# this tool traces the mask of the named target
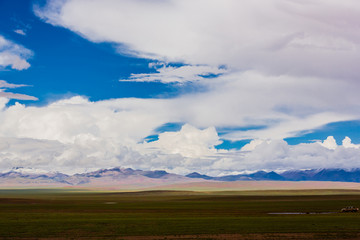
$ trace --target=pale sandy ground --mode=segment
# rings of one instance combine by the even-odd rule
[[[340,182],[301,181],[297,182],[289,181],[243,181],[225,182],[200,180],[196,180],[191,182],[169,183],[163,180],[159,181],[154,180],[153,182],[149,183],[148,181],[144,182],[139,181],[115,182],[111,183],[110,181],[104,182],[94,182],[89,184],[69,186],[69,185],[28,182],[24,183],[18,182],[12,182],[0,183],[0,189],[16,189],[53,188],[76,189],[83,189],[103,191],[143,191],[158,190],[193,191],[213,192],[214,191],[263,191],[306,190],[312,191],[319,190],[330,190],[328,191],[337,190],[359,192],[360,195],[360,183]]]
[[[205,191],[252,191],[261,190],[259,191],[268,190],[356,190],[360,190],[360,183],[338,182],[330,182],[308,181],[301,181],[297,182],[289,181],[245,181],[225,182],[221,182],[210,181],[206,182],[202,182],[182,183],[174,184],[152,188],[158,190],[182,190]]]

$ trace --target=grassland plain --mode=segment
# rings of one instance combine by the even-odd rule
[[[360,192],[355,190],[336,190],[256,191],[207,192],[175,191],[115,192],[106,192],[71,189],[51,189],[11,190],[0,190],[0,239],[7,239],[313,239],[358,239],[360,231],[360,213],[338,213],[341,208],[349,205],[360,206]],[[268,214],[271,213],[290,213],[288,212],[309,213],[314,214]]]

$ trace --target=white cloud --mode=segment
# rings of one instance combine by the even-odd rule
[[[96,168],[120,166],[144,169],[166,169],[173,172],[184,173],[195,171],[212,174],[224,174],[236,171],[267,169],[273,170],[278,169],[330,167],[347,166],[351,161],[355,161],[352,166],[359,166],[354,156],[358,156],[357,149],[352,148],[338,147],[333,151],[323,147],[317,143],[306,145],[290,146],[280,139],[289,136],[295,136],[297,132],[314,128],[330,122],[342,119],[356,119],[357,115],[351,115],[359,101],[351,102],[358,97],[356,90],[348,91],[347,97],[342,100],[331,97],[347,88],[335,81],[327,83],[326,88],[320,88],[324,83],[322,79],[308,78],[298,82],[298,78],[287,76],[272,77],[268,83],[268,77],[252,72],[221,76],[215,79],[207,92],[188,94],[169,99],[141,99],[131,98],[92,102],[80,96],[61,100],[43,107],[33,107],[17,104],[6,108],[4,101],[0,115],[0,137],[5,142],[12,138],[11,147],[6,150],[0,158],[0,168],[8,168],[12,166],[34,167],[44,169],[55,169],[70,172]],[[252,143],[240,151],[220,151],[213,148],[220,141],[214,126],[247,126],[252,124],[265,125],[265,128],[256,130],[238,130],[222,137],[236,139],[261,139],[261,134],[273,142],[262,141],[260,145]],[[145,137],[153,134],[153,130],[168,122],[188,122],[179,132],[167,132],[159,134],[159,140],[151,143],[142,143]],[[305,91],[308,98],[301,105],[297,102]],[[321,114],[317,112],[324,107],[330,112]],[[6,82],[0,83],[5,86],[12,87]],[[311,90],[309,85],[315,86],[315,90]]]
[[[30,64],[24,59],[19,56],[7,51],[2,51],[4,52],[0,52],[0,66],[7,67],[7,66],[11,66],[12,69],[21,70],[22,70],[26,69],[30,67]]]
[[[360,77],[358,69],[360,36],[355,23],[360,15],[360,5],[354,0],[344,2],[320,0],[315,3],[283,0],[259,1],[214,0],[154,1],[128,0],[120,1],[110,0],[98,1],[71,0],[67,1],[51,1],[43,8],[35,7],[36,14],[49,23],[67,28],[94,42],[109,42],[117,44],[124,50],[139,56],[164,61],[180,61],[189,64],[178,68],[166,66],[158,68],[155,74],[135,74],[125,81],[141,81],[180,82],[200,80],[206,84],[208,92],[189,94],[163,103],[178,111],[166,114],[177,121],[185,122],[197,127],[204,128],[211,127],[262,125],[267,127],[262,129],[232,132],[223,137],[234,140],[243,139],[280,139],[295,136],[300,132],[317,128],[331,122],[359,119],[358,109],[360,100],[358,93],[360,85],[354,80]],[[208,79],[199,77],[203,72],[225,73],[216,79]],[[227,69],[218,69],[219,65],[226,65]],[[341,23],[333,19],[342,19]],[[340,95],[347,97],[336,98]]]
[[[299,169],[343,168],[348,169],[358,168],[360,164],[359,158],[360,154],[360,150],[357,148],[348,148],[346,145],[329,148],[329,145],[323,145],[316,142],[307,144],[289,145],[284,140],[274,140],[270,141],[258,141],[258,144],[250,151],[246,149],[239,151],[231,151],[225,154],[222,154],[222,157],[218,156],[217,160],[213,161],[213,165],[203,166],[202,171],[215,175],[220,174],[230,174],[233,172],[253,171],[262,170],[270,171],[272,170],[279,171]],[[332,142],[332,136],[323,142]]]
[[[0,169],[3,170],[9,169],[15,167],[23,167],[36,169],[40,169],[48,171],[60,171],[66,173],[75,173],[102,168],[119,166],[123,165],[127,158],[131,159],[135,162],[138,157],[139,159],[139,154],[135,153],[123,146],[117,146],[109,145],[111,142],[103,142],[94,140],[78,141],[71,144],[65,144],[58,141],[40,140],[25,138],[0,138]]]
[[[210,75],[218,75],[226,72],[226,70],[208,66],[192,66],[188,65],[177,67],[168,66],[164,64],[152,66],[150,67],[156,67],[157,73],[143,74],[133,74],[127,79],[123,79],[119,81],[147,82],[151,82],[156,81],[166,83],[171,83],[173,82],[178,83],[191,82],[203,80]]]
[[[352,143],[350,138],[349,137],[345,137],[342,142],[342,145],[346,148],[356,148],[356,149],[360,148],[360,145],[358,144],[354,144]]]
[[[306,2],[283,0],[272,0],[268,1],[254,0],[241,1],[233,0],[189,0],[177,1],[173,0],[157,1],[127,0],[122,1],[110,0],[87,1],[79,0],[58,1],[52,0],[43,8],[35,7],[35,11],[38,16],[52,24],[68,28],[94,42],[109,42],[120,43],[125,52],[130,52],[138,56],[169,61],[181,61],[192,64],[204,64],[212,66],[225,65],[237,69],[255,69],[259,71],[275,74],[306,75],[325,77],[344,77],[348,78],[359,77],[356,64],[359,60],[359,44],[360,36],[357,23],[360,15],[360,6],[356,0],[338,1],[321,0],[314,2]]]
[[[5,98],[11,99],[24,100],[30,100],[35,101],[39,99],[35,97],[29,95],[16,93],[8,92],[0,92],[0,97]]]
[[[209,126],[223,127],[230,126],[265,126],[264,128],[238,131],[234,130],[222,137],[233,140],[250,139],[281,139],[295,136],[300,132],[317,128],[331,122],[352,120],[360,118],[355,111],[359,106],[358,102],[359,98],[357,91],[350,85],[344,84],[340,81],[314,78],[302,78],[283,75],[270,77],[250,71],[250,72],[228,74],[215,79],[208,86],[210,90],[200,93],[188,94],[169,101],[177,109],[171,114],[178,115],[177,121],[190,123],[195,126],[205,128]],[[341,93],[347,94],[346,98],[334,98]]]
[[[360,168],[360,148],[348,148],[344,146],[339,146],[335,149],[329,149],[317,143],[290,145],[281,140],[265,141],[250,151],[215,151],[212,146],[218,142],[211,140],[214,130],[199,130],[187,125],[188,130],[183,129],[173,134],[180,146],[177,150],[170,149],[164,141],[170,139],[167,134],[149,149],[150,145],[139,145],[132,147],[127,146],[115,139],[98,139],[93,136],[78,135],[77,139],[73,142],[69,143],[47,140],[39,140],[27,138],[16,138],[0,137],[0,170],[4,171],[13,167],[23,167],[69,173],[89,171],[100,168],[106,168],[118,166],[129,167],[137,169],[163,169],[177,173],[185,174],[195,171],[212,175],[223,175],[238,172],[262,170],[279,170],[331,168]],[[189,131],[197,136],[193,138],[198,140],[194,145],[201,145],[203,152],[199,153],[197,149],[192,147],[189,139],[181,141]]]
[[[72,132],[89,125],[99,127],[91,121],[103,121],[97,115],[111,113],[108,119],[113,119],[108,127],[105,120],[101,126],[109,129],[113,127],[112,122],[120,121],[122,124],[115,129],[128,129],[129,138],[136,142],[151,134],[156,127],[169,122],[183,122],[199,128],[238,126],[244,127],[258,125],[264,126],[264,128],[252,130],[235,130],[221,137],[234,140],[251,139],[281,139],[295,136],[300,132],[320,127],[330,122],[352,120],[359,118],[355,110],[358,106],[360,101],[357,91],[347,86],[341,85],[336,81],[327,83],[326,88],[322,87],[326,81],[319,79],[302,79],[286,76],[272,77],[269,82],[267,77],[253,72],[247,72],[239,74],[227,75],[213,80],[207,92],[188,94],[169,99],[139,99],[133,98],[94,102],[88,102],[85,98],[78,97],[59,101],[43,108],[29,108],[17,106],[11,107],[6,111],[17,116],[9,117],[9,122],[17,123],[12,119],[29,119],[25,122],[37,124],[43,121],[43,126],[49,126],[48,134],[42,129],[36,130],[43,134],[42,139],[58,139],[54,136],[65,134],[67,139],[71,139]],[[59,128],[54,120],[50,125],[45,119],[60,119],[68,115],[78,116],[78,120],[74,121],[69,117],[67,122],[61,124],[71,124],[78,122],[80,127],[74,126],[69,129],[54,133],[55,129]],[[332,97],[340,92],[344,92],[348,89],[347,98],[342,99]],[[60,113],[61,109],[67,110],[69,107],[69,112],[65,114]],[[36,127],[27,127],[30,132]],[[18,137],[32,137],[24,134]],[[307,97],[302,101],[304,93]],[[325,108],[327,112],[320,112]],[[111,111],[115,111],[113,117]]]
[[[91,102],[81,97],[75,97],[63,100],[42,107],[28,107],[18,103],[5,109],[5,101],[0,112],[0,169],[6,169],[13,167],[30,167],[48,170],[71,172],[85,171],[87,169],[121,166],[128,166],[149,168],[150,161],[145,161],[147,158],[136,151],[131,150],[146,136],[151,133],[151,130],[164,123],[160,116],[156,115],[152,116],[151,112],[154,108],[148,109],[146,101],[134,99],[127,99],[96,102]]]
[[[360,106],[359,85],[356,80],[360,75],[358,69],[360,36],[357,23],[360,19],[360,5],[354,0],[343,1],[323,0],[315,2],[282,0],[256,1],[174,0],[154,1],[132,0],[103,0],[99,1],[70,0],[66,1],[49,1],[45,8],[35,8],[36,14],[49,23],[67,28],[94,42],[109,42],[117,44],[120,52],[164,62],[164,66],[156,68],[157,74],[134,74],[127,81],[158,81],[166,83],[174,82],[201,81],[206,84],[207,92],[185,94],[171,99],[122,99],[92,102],[80,97],[59,101],[44,107],[26,107],[19,104],[3,110],[0,116],[0,136],[58,141],[61,145],[72,146],[58,157],[63,162],[80,166],[88,162],[96,166],[118,163],[122,165],[143,168],[167,168],[177,172],[198,171],[217,174],[242,170],[360,166],[358,149],[347,139],[342,146],[336,146],[336,142],[330,138],[321,143],[304,144],[290,146],[282,140],[333,122],[359,119],[358,110]],[[213,127],[235,127],[264,126],[247,130],[235,130],[221,137],[232,140],[251,139],[269,139],[273,141],[255,140],[238,152],[218,152],[212,146],[219,140]],[[153,129],[167,122],[182,122],[190,124],[177,133],[162,133],[158,141],[141,145],[142,139],[151,134]],[[199,76],[207,73],[224,74],[211,80]],[[181,67],[176,68],[165,64],[172,61],[186,63]],[[92,149],[88,149],[79,143],[88,141]],[[97,149],[99,141],[105,145],[104,149]],[[102,164],[100,158],[113,159]],[[217,66],[226,65],[226,70]]]
[[[214,127],[209,128],[202,130],[196,128],[187,124],[184,124],[179,132],[166,132],[159,134],[159,139],[156,141],[142,144],[147,148],[153,148],[158,149],[167,154],[179,154],[184,157],[195,158],[208,157],[206,156],[214,155],[218,151],[213,147],[221,143]]]
[[[33,53],[29,50],[20,45],[14,43],[6,39],[2,36],[0,34],[0,67],[5,68],[9,66],[13,69],[19,70],[23,70],[29,68],[30,66],[26,59],[28,59],[32,54]]]
[[[245,145],[241,148],[241,151],[251,151],[253,150],[258,146],[264,143],[264,142],[269,143],[270,143],[270,141],[266,141],[259,139],[255,139],[253,140],[249,143]]]
[[[119,166],[143,169],[162,169],[184,174],[195,171],[214,175],[262,169],[267,170],[342,167],[360,167],[360,148],[349,148],[349,141],[343,145],[331,150],[317,143],[303,144],[292,146],[282,140],[278,140],[254,141],[251,148],[246,147],[239,151],[216,150],[214,146],[220,143],[218,135],[214,127],[202,129],[186,124],[177,132],[164,132],[159,135],[159,140],[148,143],[143,143],[143,138],[152,134],[152,130],[161,125],[174,119],[169,110],[173,107],[171,99],[120,99],[96,102],[91,102],[81,97],[75,97],[59,101],[43,107],[29,107],[19,104],[5,108],[5,101],[0,112],[0,170],[4,170],[14,167],[29,167],[40,169],[73,173],[102,168]],[[330,143],[330,138],[323,143]]]
[[[33,138],[36,139],[55,140],[64,143],[72,143],[81,135],[93,136],[97,139],[105,139],[112,138],[116,139],[124,144],[128,143],[135,143],[141,140],[148,135],[158,126],[165,123],[168,119],[163,117],[159,108],[163,105],[155,103],[158,101],[135,99],[123,99],[95,102],[91,102],[79,96],[68,99],[55,102],[47,106],[41,107],[28,107],[18,103],[3,110],[0,116],[0,136],[5,137]]]
[[[12,84],[7,82],[3,80],[0,80],[0,88],[12,88],[25,87],[29,85],[19,84]]]
[[[321,145],[326,148],[331,149],[332,149],[332,150],[337,148],[338,145],[337,145],[336,141],[333,136],[328,136],[327,139],[322,142],[317,142]]]
[[[23,30],[21,29],[18,29],[14,30],[14,32],[20,35],[21,35],[25,36],[26,34],[27,33]]]
[[[11,88],[25,87],[29,85],[19,84],[12,84],[7,82],[3,80],[0,80],[0,98],[12,99],[23,100],[38,100],[38,98],[31,96],[23,94],[14,93],[10,92],[5,92],[6,89]]]

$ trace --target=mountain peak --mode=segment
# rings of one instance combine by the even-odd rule
[[[193,178],[200,178],[208,180],[212,179],[214,178],[207,175],[204,175],[197,172],[193,172],[191,173],[186,175],[186,177]]]

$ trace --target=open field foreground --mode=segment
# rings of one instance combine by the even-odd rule
[[[331,190],[237,191],[197,192],[191,191],[156,191],[134,192],[106,192],[69,189],[53,189],[11,190],[0,190],[0,239],[7,239],[186,239],[358,239],[360,235],[360,213],[339,213],[340,209],[349,205],[360,206],[360,190]]]

